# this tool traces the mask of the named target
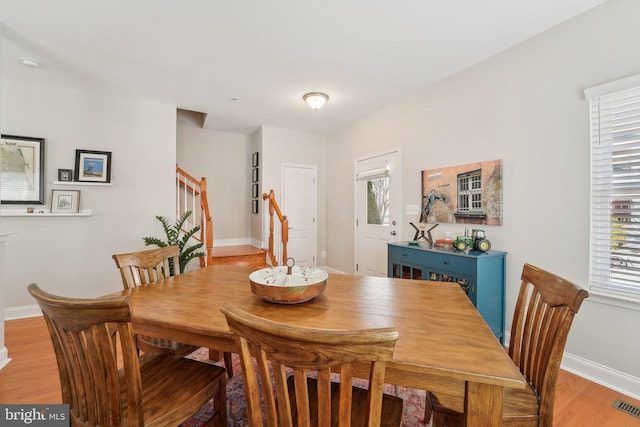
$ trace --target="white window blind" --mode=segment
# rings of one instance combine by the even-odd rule
[[[634,299],[640,299],[640,83],[633,81],[633,86],[622,89],[618,85],[610,84],[602,87],[586,90],[585,94],[590,101],[591,123],[591,218],[590,285],[592,290]]]

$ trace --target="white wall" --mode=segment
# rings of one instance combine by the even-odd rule
[[[21,315],[20,307],[35,304],[25,289],[30,282],[37,282],[44,290],[67,296],[97,296],[122,289],[121,280],[111,257],[114,253],[145,249],[141,237],[150,235],[164,237],[155,215],[175,216],[176,106],[151,103],[70,89],[41,86],[3,79],[0,101],[2,116],[2,133],[45,138],[45,185],[46,203],[50,203],[50,195],[58,168],[73,169],[76,149],[90,149],[112,152],[112,187],[81,187],[80,209],[93,209],[93,217],[0,217],[0,231],[15,231],[6,252],[5,304],[16,315]]]
[[[272,126],[263,126],[260,131],[261,163],[261,193],[268,193],[271,188],[276,192],[276,200],[280,203],[282,199],[278,196],[282,193],[281,182],[282,164],[312,165],[317,167],[318,184],[317,189],[317,246],[316,259],[321,266],[325,261],[319,256],[321,252],[326,250],[327,222],[326,199],[327,201],[327,155],[326,136],[280,128]],[[267,221],[266,204],[261,206],[261,217]]]
[[[189,120],[189,113],[179,111],[177,130],[177,159],[180,167],[195,178],[207,177],[208,199],[213,221],[214,247],[229,245],[249,244],[251,233],[250,201],[251,193],[250,179],[251,175],[251,135],[202,129],[197,121]]]
[[[640,3],[635,0],[611,0],[604,5],[433,86],[425,89],[381,110],[334,134],[329,138],[328,201],[328,265],[350,273],[354,270],[353,185],[342,185],[353,177],[353,158],[400,145],[402,150],[403,204],[420,204],[422,170],[485,160],[504,159],[504,226],[484,227],[495,249],[507,251],[507,330],[510,326],[523,263],[528,262],[561,275],[584,287],[588,287],[589,206],[589,132],[588,103],[582,98],[584,88],[640,72],[640,28],[637,24]],[[640,397],[640,341],[636,340],[640,311],[605,306],[592,297],[583,306],[575,321],[567,346],[566,364],[601,382],[624,388],[629,393]],[[404,227],[404,240],[412,238],[411,227]],[[418,217],[404,215],[404,224]],[[464,226],[448,227],[462,232]]]

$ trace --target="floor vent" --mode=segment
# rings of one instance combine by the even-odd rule
[[[640,407],[631,404],[623,401],[619,399],[616,399],[613,404],[613,407],[629,414],[637,418],[640,418]]]

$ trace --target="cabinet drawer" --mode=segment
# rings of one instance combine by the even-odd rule
[[[421,260],[423,265],[448,272],[453,272],[460,274],[473,275],[475,270],[475,259],[452,255],[433,253],[423,254]]]
[[[417,250],[412,250],[408,248],[396,247],[391,247],[390,245],[388,252],[389,261],[394,260],[401,263],[410,263],[418,265],[424,265],[424,256],[422,252]]]

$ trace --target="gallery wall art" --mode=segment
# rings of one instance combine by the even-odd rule
[[[493,160],[422,171],[422,207],[420,222],[431,223],[448,223],[498,225],[502,225],[503,215],[503,185],[502,160]]]
[[[44,204],[44,171],[45,161],[44,138],[8,135],[1,135],[0,140],[0,204]]]

